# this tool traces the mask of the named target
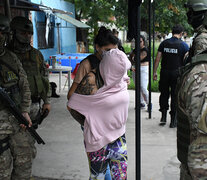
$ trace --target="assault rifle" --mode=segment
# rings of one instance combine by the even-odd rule
[[[0,87],[0,99],[7,104],[10,111],[18,121],[20,123],[18,124],[23,124],[27,127],[26,128],[33,137],[34,137],[38,144],[45,144],[45,142],[43,140],[35,130],[33,127],[29,127],[29,123],[28,122],[19,110],[16,105],[5,90],[3,89],[5,88]]]

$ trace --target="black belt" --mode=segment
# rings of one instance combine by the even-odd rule
[[[0,141],[0,155],[9,148],[9,137],[7,137],[1,140]],[[3,146],[3,144],[5,144],[6,142],[6,145]]]

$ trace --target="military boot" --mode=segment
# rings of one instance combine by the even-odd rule
[[[52,82],[50,82],[52,92],[51,97],[57,98],[61,97],[60,96],[56,94],[56,91],[57,87],[56,83]]]
[[[170,126],[168,127],[173,128],[177,127],[177,121],[176,114],[172,114],[171,117],[171,119]]]
[[[52,93],[51,97],[58,98],[61,96],[57,94],[56,93],[56,89],[55,87],[53,91],[52,89]]]
[[[166,124],[167,116],[167,111],[165,110],[162,111],[162,116],[160,122],[161,123],[158,125],[163,126]]]

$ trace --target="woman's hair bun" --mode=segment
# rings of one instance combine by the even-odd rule
[[[105,46],[110,44],[117,45],[119,40],[118,39],[118,38],[114,36],[111,30],[106,28],[107,27],[101,26],[99,29],[98,33],[94,40],[94,44],[98,44],[101,47]]]
[[[98,34],[101,34],[106,32],[107,30],[107,28],[103,26],[101,26],[98,32]]]

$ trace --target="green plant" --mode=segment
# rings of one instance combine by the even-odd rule
[[[94,47],[91,45],[89,45],[89,53],[94,53]]]
[[[159,66],[157,70],[157,81],[154,81],[153,78],[153,74],[152,72],[151,79],[151,91],[154,92],[158,92],[159,90],[159,86],[160,72],[161,67],[159,63]]]
[[[132,78],[132,73],[129,69],[128,74],[129,78],[130,76],[130,84],[128,85],[128,89],[133,89],[134,90],[135,89],[135,85]]]
[[[123,47],[124,49],[126,54],[129,54],[131,51],[131,45],[126,43],[122,45],[124,46]]]
[[[152,65],[151,68],[152,66],[151,71],[151,91],[154,92],[158,92],[159,90],[159,86],[158,88],[159,84],[160,74],[161,63],[159,63],[159,65],[157,69],[157,74],[158,78],[157,76],[157,81],[154,81],[153,78],[153,66],[154,68],[153,63],[152,61]],[[155,42],[155,51],[154,55],[155,55],[154,59],[155,59],[159,45],[159,42]],[[151,57],[153,57],[153,53],[151,49]]]

